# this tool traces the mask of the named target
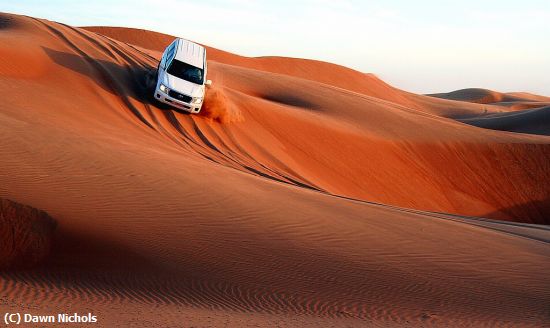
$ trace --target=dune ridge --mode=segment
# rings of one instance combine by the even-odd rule
[[[23,304],[33,309],[63,311],[93,311],[99,315],[101,326],[173,326],[179,324],[221,326],[343,326],[539,327],[549,323],[550,288],[547,280],[550,232],[545,227],[526,223],[548,224],[549,186],[539,181],[549,181],[549,137],[483,129],[457,122],[454,118],[481,114],[483,105],[410,94],[392,87],[375,77],[331,64],[305,60],[272,57],[252,59],[209,48],[209,69],[216,93],[211,109],[198,117],[160,108],[150,98],[151,79],[164,43],[171,37],[141,30],[113,28],[77,28],[41,19],[5,14],[0,17],[11,22],[0,30],[0,55],[13,54],[0,67],[0,122],[2,126],[0,144],[0,196],[42,208],[59,221],[50,258],[44,268],[0,273],[1,309],[14,312]],[[33,59],[31,69],[14,49],[29,49]],[[463,218],[469,214],[524,223],[510,223]],[[492,106],[494,113],[511,111],[504,106]]]

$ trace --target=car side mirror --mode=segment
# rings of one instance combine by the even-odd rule
[[[205,83],[205,85],[210,86],[212,85],[212,81],[211,80],[207,80]]]

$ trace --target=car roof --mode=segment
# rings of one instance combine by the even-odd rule
[[[177,49],[175,58],[178,60],[199,68],[204,69],[205,57],[206,49],[202,46],[193,42],[183,39],[179,38],[177,44]]]

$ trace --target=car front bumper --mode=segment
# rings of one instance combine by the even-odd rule
[[[202,106],[202,102],[201,104],[193,104],[184,102],[176,99],[168,95],[157,89],[154,96],[156,100],[172,106],[178,109],[180,109],[195,114],[200,112]]]

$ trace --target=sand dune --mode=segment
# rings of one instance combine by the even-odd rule
[[[544,226],[523,223],[549,224],[550,200],[550,174],[550,138],[539,134],[541,128],[530,124],[517,133],[479,128],[453,120],[486,113],[510,113],[510,108],[410,94],[388,85],[376,77],[329,63],[277,57],[248,58],[209,48],[209,73],[214,82],[204,112],[196,116],[161,108],[149,96],[161,50],[172,37],[142,30],[115,28],[77,28],[34,18],[3,14],[0,18],[0,126],[0,196],[46,211],[58,222],[50,258],[39,268],[0,273],[0,308],[10,313],[24,306],[39,311],[95,312],[102,326],[284,326],[462,327],[504,326],[541,327],[549,322],[550,289],[548,283],[550,231]],[[513,221],[508,224],[462,217],[471,215]]]
[[[545,107],[550,105],[550,98],[523,92],[509,93],[502,93],[490,90],[477,88],[472,88],[468,89],[462,89],[447,93],[431,94],[430,96],[443,99],[474,103],[485,104],[495,106],[505,107],[514,111],[535,108]],[[491,114],[495,112],[485,107],[483,114]]]
[[[507,110],[494,112],[493,110],[484,109],[483,113],[461,117],[455,117],[461,122],[484,128],[497,130],[546,135],[550,135],[550,123],[548,119],[548,108],[550,105],[550,98],[523,92],[509,93],[502,93],[485,89],[464,89],[451,92],[429,95],[434,97],[452,100],[484,104],[489,104],[493,106],[505,107]]]
[[[550,99],[545,97],[523,93],[502,93],[486,89],[476,88],[469,88],[454,91],[447,93],[431,94],[430,96],[447,99],[470,102],[483,104],[487,104],[503,102],[528,101],[548,101]]]

